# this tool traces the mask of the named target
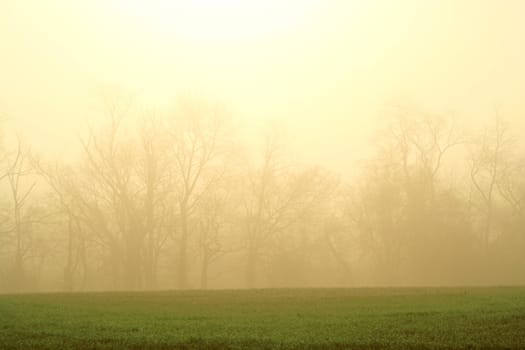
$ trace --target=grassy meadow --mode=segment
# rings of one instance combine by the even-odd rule
[[[0,349],[114,349],[118,348],[137,349],[342,349],[525,349],[525,288],[488,288],[388,289],[301,289],[190,291],[0,295]]]

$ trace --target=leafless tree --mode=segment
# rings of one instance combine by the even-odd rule
[[[29,150],[24,147],[20,139],[18,139],[15,153],[10,160],[9,165],[9,169],[6,175],[11,196],[11,213],[10,218],[11,226],[10,230],[14,241],[14,263],[12,268],[13,286],[15,291],[22,291],[26,286],[28,276],[24,264],[31,247],[31,236],[30,227],[32,223],[31,213],[28,209],[29,205],[29,198],[36,186],[36,182],[28,178],[32,171],[29,161],[30,157]]]
[[[146,284],[149,288],[156,288],[157,284],[157,276],[158,264],[161,251],[170,236],[170,231],[167,220],[169,217],[169,208],[167,204],[170,192],[169,185],[169,169],[166,138],[161,131],[161,127],[157,119],[149,118],[145,120],[141,130],[140,141],[141,146],[138,164],[138,177],[140,189],[143,194],[143,233],[145,236],[144,259],[145,280]]]
[[[169,129],[171,158],[173,163],[172,176],[174,183],[174,193],[177,204],[177,215],[178,221],[177,229],[178,244],[177,261],[177,286],[182,289],[187,288],[188,281],[188,247],[191,234],[190,227],[190,221],[193,216],[197,204],[211,187],[220,180],[224,173],[225,159],[228,159],[230,130],[224,115],[220,108],[214,106],[210,107],[192,102],[186,104],[182,104],[180,112]]]
[[[498,188],[501,189],[500,193],[505,194],[510,201],[510,194],[508,190],[512,185],[503,181],[505,174],[510,163],[508,158],[514,146],[514,139],[510,133],[508,128],[504,121],[498,116],[496,116],[493,127],[486,129],[480,138],[473,145],[470,156],[470,177],[474,192],[477,194],[481,202],[481,210],[484,216],[481,232],[481,239],[483,247],[487,252],[490,241],[493,237],[494,213],[494,209]],[[503,190],[506,184],[507,191]]]

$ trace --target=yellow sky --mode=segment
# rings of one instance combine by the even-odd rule
[[[100,91],[109,87],[134,91],[138,104],[152,106],[159,110],[169,109],[179,95],[193,95],[225,103],[252,131],[268,120],[277,120],[285,125],[296,146],[315,161],[331,166],[340,162],[341,152],[352,159],[360,158],[384,107],[396,103],[412,105],[434,112],[451,112],[471,120],[483,119],[498,105],[511,117],[525,116],[525,1],[409,0],[390,1],[316,0],[263,1],[217,0],[172,1],[164,0],[0,0],[0,112],[8,116],[15,127],[38,148],[58,149],[63,144],[74,141],[82,127],[100,114]]]

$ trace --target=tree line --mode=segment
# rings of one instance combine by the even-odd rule
[[[2,149],[0,180],[3,195],[0,204],[0,292],[18,292],[48,290],[78,291],[87,290],[135,290],[169,288],[266,287],[396,285],[519,284],[525,282],[525,158],[517,133],[499,116],[479,132],[463,130],[451,119],[422,113],[394,116],[381,131],[372,157],[360,165],[360,175],[350,181],[320,167],[297,164],[287,151],[286,143],[277,132],[260,133],[262,147],[246,147],[230,121],[219,108],[189,104],[182,106],[176,115],[167,117],[145,117],[137,127],[123,127],[129,110],[112,103],[104,127],[91,130],[78,144],[80,157],[65,163],[39,155],[20,140]],[[345,163],[344,150],[334,150]]]

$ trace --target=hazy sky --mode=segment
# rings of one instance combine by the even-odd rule
[[[267,120],[277,120],[285,126],[296,147],[304,149],[304,156],[331,167],[344,155],[353,160],[363,155],[371,133],[390,104],[401,103],[440,113],[453,113],[471,120],[482,120],[498,105],[511,118],[525,117],[525,1],[415,0],[411,1],[245,0],[156,1],[152,0],[0,0],[0,109],[35,147],[56,150],[75,139],[87,120],[95,120],[101,111],[100,91],[105,89],[134,91],[138,105],[147,105],[160,111],[169,110],[179,95],[190,95],[222,102],[254,132]]]

